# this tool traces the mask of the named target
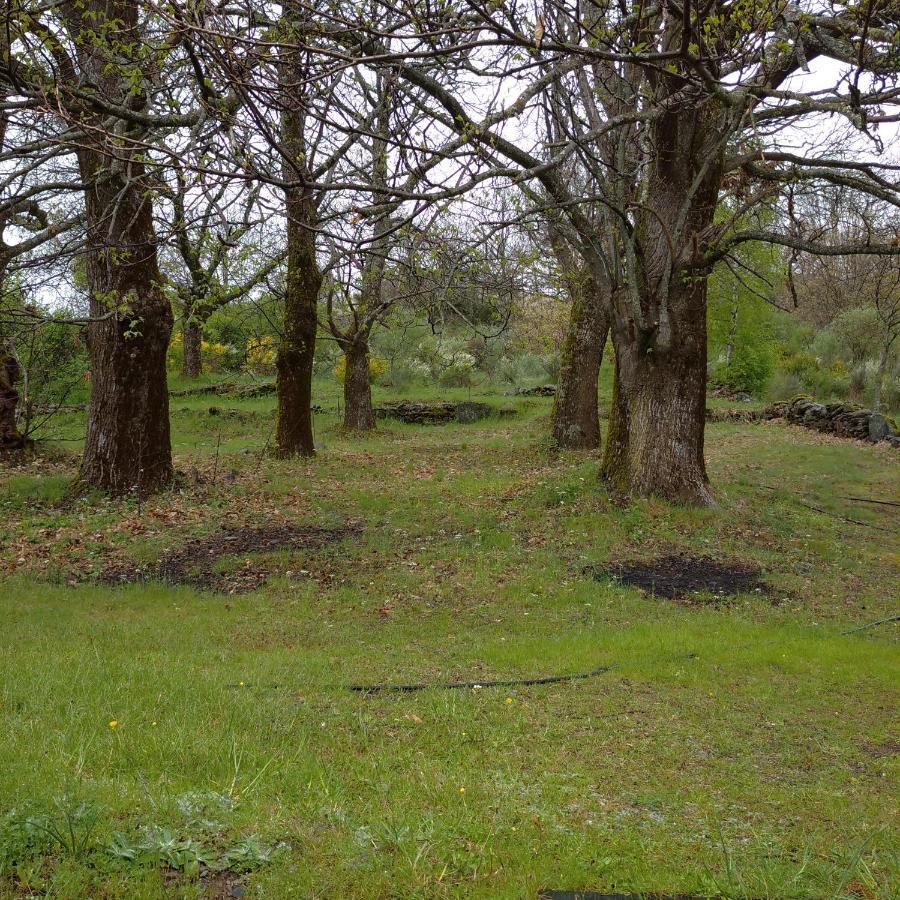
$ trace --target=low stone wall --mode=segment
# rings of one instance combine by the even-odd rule
[[[457,403],[445,401],[423,402],[402,401],[376,407],[374,411],[377,418],[392,418],[415,424],[441,424],[455,421],[466,423],[482,420],[496,414],[502,416],[509,414],[506,410],[496,410],[488,404],[467,401]]]
[[[842,403],[821,404],[807,398],[800,397],[788,402],[774,404],[766,409],[766,418],[783,418],[792,423],[841,437],[874,442],[887,441],[895,446],[900,446],[900,436],[884,416],[869,410],[860,408],[852,404]]]
[[[707,408],[707,420],[712,422],[727,421],[759,421],[783,419],[790,423],[847,439],[862,440],[874,443],[885,441],[896,447],[900,447],[900,435],[884,416],[848,403],[838,403],[822,404],[805,397],[799,397],[792,400],[774,403],[761,410]]]

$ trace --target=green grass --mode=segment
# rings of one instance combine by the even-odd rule
[[[545,446],[548,400],[500,397],[488,389],[403,391],[403,396],[459,396],[518,406],[517,418],[432,428],[383,423],[375,436],[355,439],[339,432],[334,386],[319,386],[318,459],[285,463],[263,456],[272,427],[272,401],[209,396],[172,399],[179,489],[140,504],[67,494],[78,460],[64,455],[0,475],[3,639],[0,643],[0,896],[123,897],[203,896],[204,886],[190,870],[173,876],[158,828],[243,872],[249,897],[534,897],[540,887],[697,893],[741,897],[892,897],[900,892],[897,832],[897,625],[841,635],[849,627],[897,613],[898,524],[887,508],[840,499],[851,495],[897,500],[897,456],[892,450],[829,440],[779,425],[717,424],[708,429],[708,464],[721,506],[699,511],[651,500],[616,508],[596,480],[596,460],[585,454],[550,455]],[[84,580],[109,558],[150,562],[163,550],[228,524],[293,521],[329,525],[359,520],[360,536],[318,551],[265,555],[273,576],[260,591],[230,596],[153,583],[111,589]],[[754,561],[777,590],[777,605],[755,594],[718,608],[676,604],[582,574],[585,567],[675,550]],[[537,687],[359,695],[342,688],[349,683],[480,680],[579,672],[612,665],[598,678]],[[55,434],[77,438],[83,422],[74,414],[51,424]],[[109,848],[141,844],[157,842],[128,860]],[[212,405],[243,415],[210,416]]]

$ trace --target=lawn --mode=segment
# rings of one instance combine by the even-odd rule
[[[321,451],[313,462],[271,459],[272,398],[175,397],[171,405],[179,488],[142,502],[72,494],[82,416],[68,412],[49,426],[55,439],[32,463],[0,470],[0,896],[105,897],[535,897],[542,888],[756,897],[892,897],[900,895],[898,844],[898,628],[895,622],[843,633],[898,613],[898,507],[847,499],[899,500],[897,451],[832,439],[777,423],[710,425],[706,452],[720,507],[701,511],[649,500],[616,507],[596,479],[597,460],[585,453],[551,454],[545,439],[550,399],[503,396],[486,388],[434,392],[515,408],[516,415],[471,424],[424,427],[383,421],[373,437],[349,437],[339,431],[334,387],[321,386],[316,424]],[[619,562],[680,553],[755,564],[772,590],[720,599],[701,594],[679,601],[651,595],[595,573]],[[301,548],[222,556],[204,565],[220,590],[154,580],[152,566],[164,554],[233,528],[334,528],[334,539]],[[586,673],[594,676],[542,685],[452,688],[439,685]],[[438,684],[410,692],[353,692],[347,685]],[[107,584],[109,571],[136,573],[135,584]]]

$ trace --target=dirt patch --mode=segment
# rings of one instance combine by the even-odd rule
[[[649,561],[639,561],[620,563],[603,570],[592,568],[587,571],[598,580],[611,579],[639,588],[647,593],[669,599],[701,604],[722,602],[725,598],[744,593],[771,594],[771,588],[759,578],[759,571],[755,566],[739,561],[721,561],[706,557],[693,557],[686,555],[668,555]]]
[[[867,754],[874,758],[889,758],[900,754],[900,740],[890,740],[881,744],[868,744],[864,745],[864,749]]]
[[[106,584],[121,584],[158,580],[228,593],[239,593],[256,589],[266,581],[270,573],[269,568],[248,559],[236,570],[224,573],[216,571],[217,563],[224,558],[268,553],[285,550],[317,550],[361,532],[358,524],[351,523],[335,528],[304,525],[285,525],[258,527],[227,527],[217,534],[189,541],[180,548],[167,553],[157,562],[145,566],[120,564],[103,571],[100,580]]]
[[[238,900],[246,896],[246,888],[241,882],[241,877],[238,873],[228,870],[213,870],[202,866],[198,881],[194,882],[181,872],[170,868],[164,869],[162,874],[166,888],[174,893],[180,889],[192,883],[199,883],[202,897],[212,900]]]

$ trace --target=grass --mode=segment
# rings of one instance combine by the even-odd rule
[[[857,446],[779,425],[719,424],[708,427],[708,464],[721,506],[699,511],[650,500],[614,507],[596,480],[596,460],[585,454],[550,455],[545,446],[548,400],[500,397],[489,389],[405,391],[406,396],[456,395],[519,408],[517,418],[429,428],[383,423],[374,437],[346,437],[337,426],[335,388],[321,385],[317,460],[285,462],[261,456],[272,428],[272,398],[175,397],[172,420],[181,488],[141,504],[68,494],[82,421],[72,414],[51,424],[67,451],[0,474],[3,639],[0,643],[0,896],[204,897],[204,860],[239,873],[250,897],[534,897],[541,887],[757,897],[892,897],[900,893],[897,847],[897,629],[892,624],[844,635],[845,629],[897,613],[898,527],[888,508],[841,499],[854,495],[897,500],[897,456],[887,448]],[[359,520],[361,536],[321,550],[266,555],[272,575],[262,590],[230,596],[152,582],[115,588],[90,580],[109,559],[150,562],[163,550],[228,524],[304,523],[330,525]],[[587,566],[681,550],[756,562],[778,594],[739,597],[726,606],[676,604],[582,574]],[[349,683],[482,680],[580,672],[612,665],[600,677],[537,687],[360,695],[342,688]],[[210,416],[211,405],[243,415]]]

